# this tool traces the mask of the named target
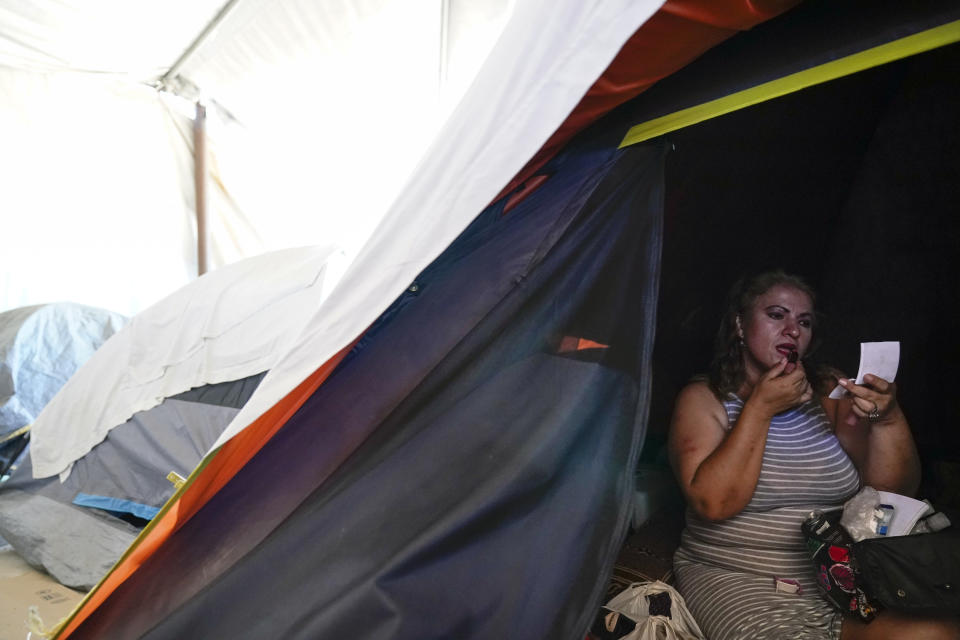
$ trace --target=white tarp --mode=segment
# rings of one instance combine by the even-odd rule
[[[109,430],[128,420],[134,413],[154,407],[165,398],[201,385],[238,379],[268,370],[290,349],[326,294],[324,283],[330,269],[336,269],[337,254],[331,247],[307,247],[277,251],[241,261],[207,274],[134,317],[126,327],[109,339],[71,379],[38,416],[32,428],[31,453],[35,478],[59,474],[105,438]]]
[[[271,369],[253,396],[216,443],[215,448],[237,434],[368,327],[432,260],[436,258],[514,176],[563,121],[633,33],[663,4],[655,0],[531,0],[519,3],[500,38],[465,97],[443,128],[411,179],[344,276],[286,355]]]

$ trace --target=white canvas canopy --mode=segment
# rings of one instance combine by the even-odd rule
[[[447,112],[470,80],[510,13],[511,0],[448,0],[416,4],[396,0],[317,2],[302,0],[213,0],[128,3],[114,0],[24,3],[5,0],[0,3],[0,177],[4,231],[0,247],[0,310],[65,299],[133,315],[196,277],[198,269],[194,163],[194,101],[206,104],[205,234],[209,269],[266,251],[308,244],[340,244],[353,254],[390,203]]]

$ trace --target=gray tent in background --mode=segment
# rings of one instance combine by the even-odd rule
[[[75,462],[65,482],[55,476],[34,480],[29,452],[0,491],[0,533],[30,565],[45,571],[66,586],[87,590],[96,584],[135,539],[141,526],[151,519],[200,460],[257,386],[263,373],[228,382],[205,385],[166,399],[156,407],[138,413],[115,429],[87,455]]]

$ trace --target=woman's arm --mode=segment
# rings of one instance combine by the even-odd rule
[[[827,412],[835,421],[835,428],[838,439],[860,472],[864,484],[878,489],[906,495],[914,495],[920,484],[920,465],[919,458],[907,419],[896,400],[896,385],[879,377],[868,374],[864,378],[865,385],[858,385],[841,378],[838,382],[850,393],[849,397],[837,401],[836,410]]]
[[[668,445],[672,467],[689,505],[700,516],[710,520],[722,520],[736,515],[750,502],[759,477],[770,419],[776,414],[809,398],[811,393],[801,366],[787,375],[780,375],[786,363],[785,359],[765,374],[746,402],[736,424],[727,432],[725,428],[727,420],[725,410],[705,383],[694,383],[686,387],[678,397],[670,429]]]

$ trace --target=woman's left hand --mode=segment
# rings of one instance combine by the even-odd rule
[[[892,382],[871,374],[865,374],[863,385],[857,385],[851,380],[839,379],[838,383],[846,389],[852,399],[851,414],[847,421],[855,420],[854,416],[867,420],[873,423],[883,422],[899,411],[896,396],[896,385]]]

